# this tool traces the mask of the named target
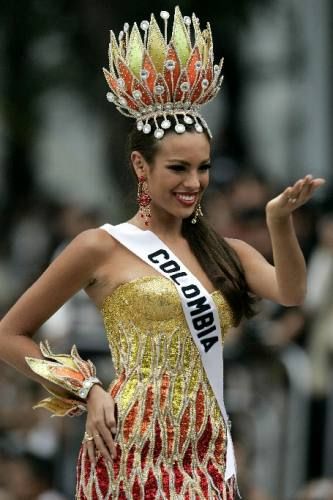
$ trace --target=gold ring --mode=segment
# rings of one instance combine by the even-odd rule
[[[86,432],[85,432],[83,440],[83,442],[90,441],[94,439],[94,436],[91,435]]]
[[[93,438],[100,437],[100,435],[99,434],[95,434],[93,437]]]

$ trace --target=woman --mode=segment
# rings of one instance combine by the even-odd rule
[[[0,326],[0,350],[2,359],[44,385],[54,395],[40,404],[57,414],[75,414],[87,409],[86,430],[79,458],[76,495],[77,499],[176,498],[235,499],[236,470],[228,420],[223,401],[222,342],[227,329],[252,314],[253,296],[266,298],[287,306],[300,304],[305,296],[306,276],[304,260],[293,229],[292,212],[311,198],[313,192],[325,181],[305,176],[266,205],[267,221],[273,246],[274,266],[270,265],[257,251],[242,241],[219,238],[202,219],[200,201],[209,181],[210,155],[210,131],[197,109],[215,95],[220,85],[221,64],[213,69],[210,28],[201,33],[197,18],[193,16],[195,40],[192,48],[189,34],[190,18],[183,18],[176,7],[171,40],[167,44],[167,12],[160,13],[165,23],[165,36],[160,32],[154,17],[140,24],[145,34],[143,41],[135,24],[130,34],[126,23],[118,45],[112,34],[110,53],[110,70],[106,76],[112,92],[107,98],[137,121],[129,142],[131,164],[138,180],[138,212],[125,224],[88,230],[76,237],[4,317]],[[33,334],[66,300],[83,288],[102,313],[117,375],[108,391],[102,388],[91,363],[81,360],[74,347],[70,355],[53,355],[48,346],[37,347],[32,338]]]

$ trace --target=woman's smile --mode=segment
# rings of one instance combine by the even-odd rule
[[[199,193],[198,192],[194,193],[178,192],[174,193],[174,194],[177,200],[178,201],[183,205],[187,207],[190,206],[194,205],[196,203],[198,196]]]

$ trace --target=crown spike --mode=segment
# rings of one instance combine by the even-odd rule
[[[208,24],[206,29],[202,31],[202,35],[204,40],[204,46],[203,61],[205,66],[208,64],[209,60],[210,49],[212,48],[212,40],[210,28]]]
[[[180,10],[177,5],[175,9],[173,29],[171,40],[174,46],[180,60],[182,67],[184,67],[191,52],[191,47],[190,38],[186,27]]]
[[[165,59],[167,51],[167,46],[166,41],[163,36],[154,15],[152,13],[151,17],[149,30],[148,37],[147,49],[149,53],[157,72],[162,74]]]
[[[198,47],[200,52],[201,57],[203,58],[205,42],[201,32],[199,20],[194,13],[192,16],[192,24],[194,29],[195,39],[195,43]]]
[[[209,22],[208,21],[206,26],[207,38],[207,45],[209,49],[213,50],[213,41],[211,27]]]
[[[112,47],[111,42],[108,47],[108,53],[109,65],[110,71],[113,71],[113,62]]]
[[[113,31],[111,31],[110,34],[110,46],[109,53],[111,54],[112,58],[113,61],[117,59],[120,55],[120,53],[117,40],[115,35]]]
[[[136,23],[134,23],[129,39],[129,43],[127,48],[126,61],[129,67],[132,71],[136,77],[140,78],[140,72],[142,64],[144,50],[144,46],[140,32]]]

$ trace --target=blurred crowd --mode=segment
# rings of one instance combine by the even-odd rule
[[[298,210],[294,216],[296,231],[308,265],[308,293],[303,307],[284,308],[268,301],[258,302],[258,315],[228,333],[225,345],[226,402],[231,415],[239,473],[239,487],[244,500],[333,500],[333,484],[329,479],[333,474],[333,434],[330,428],[333,421],[333,394],[331,380],[333,361],[333,204],[328,188],[324,195]],[[16,373],[13,369],[2,364],[0,368],[1,405],[0,414],[0,500],[67,500],[73,498],[76,458],[84,430],[84,418],[51,419],[47,411],[31,409],[43,396],[44,390]],[[0,248],[0,310],[2,315],[15,300],[74,236],[86,228],[95,227],[105,222],[105,216],[97,209],[67,205],[53,205],[37,202],[16,213]],[[267,181],[262,172],[237,166],[222,158],[217,158],[205,204],[205,215],[221,235],[241,239],[252,245],[272,263],[271,247],[265,219],[265,203],[283,187]],[[113,376],[112,364],[99,313],[83,292],[79,292],[52,317],[36,334],[36,341],[47,337],[55,351],[65,352],[75,342],[82,357],[88,357],[96,363],[99,376],[107,387]]]

